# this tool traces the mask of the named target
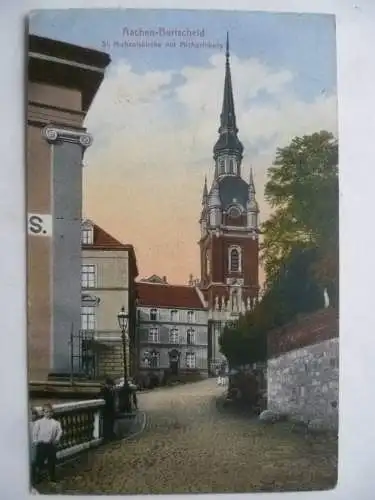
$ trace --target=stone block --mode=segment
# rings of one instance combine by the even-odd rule
[[[259,420],[264,423],[272,423],[276,421],[277,419],[277,414],[276,412],[269,409],[265,410],[259,415]]]

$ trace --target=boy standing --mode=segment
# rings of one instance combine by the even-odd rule
[[[47,464],[50,481],[55,483],[56,479],[55,477],[56,457],[57,447],[62,435],[62,428],[60,422],[53,418],[53,410],[51,405],[48,404],[43,407],[43,417],[34,423],[33,430],[33,441],[36,445],[36,457],[35,461],[37,473],[39,473],[47,459]]]

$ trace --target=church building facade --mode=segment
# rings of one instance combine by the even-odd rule
[[[258,300],[259,289],[258,266],[259,268],[258,223],[259,210],[255,195],[255,189],[252,169],[247,183],[242,177],[241,172],[244,148],[239,138],[235,112],[230,63],[229,41],[227,36],[223,105],[220,117],[219,137],[213,149],[214,173],[212,184],[208,190],[206,178],[203,187],[202,207],[200,219],[201,236],[199,240],[201,269],[200,288],[207,304],[209,319],[209,336],[208,357],[211,371],[225,360],[219,350],[219,336],[225,325],[238,319],[239,315],[251,310]]]

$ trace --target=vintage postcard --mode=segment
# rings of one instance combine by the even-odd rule
[[[34,492],[76,494],[239,493],[322,490],[334,488],[337,480],[339,353],[338,308],[338,126],[337,110],[335,17],[330,15],[201,10],[34,10],[28,18],[27,85],[28,374],[29,378],[30,480]]]

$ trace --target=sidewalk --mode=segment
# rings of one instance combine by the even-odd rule
[[[85,450],[64,460],[57,463],[58,476],[59,480],[57,484],[51,488],[56,489],[55,493],[60,493],[61,486],[61,482],[65,477],[69,477],[75,471],[77,466],[81,466],[85,467],[92,454],[100,454],[105,453],[111,447],[121,445],[122,442],[136,438],[142,434],[146,427],[147,421],[147,416],[145,411],[138,411],[124,417],[121,421],[116,423],[119,428],[114,430],[122,435],[115,440],[105,444],[99,445],[99,447]],[[44,494],[51,486],[46,477],[37,488],[39,489],[32,488],[31,494]]]
[[[130,414],[125,414],[119,418],[116,419],[115,426],[115,433],[119,440],[124,440],[133,438],[143,432],[146,426],[147,418],[145,411],[137,411]]]

